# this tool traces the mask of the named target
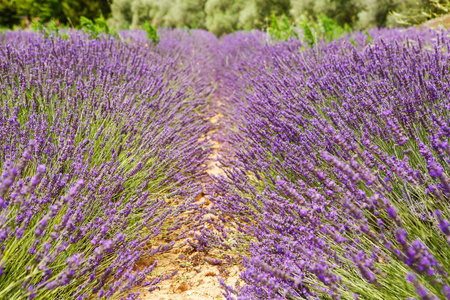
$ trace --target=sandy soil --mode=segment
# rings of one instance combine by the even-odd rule
[[[140,291],[140,296],[142,300],[152,299],[159,300],[173,300],[184,299],[188,300],[225,299],[221,292],[221,288],[218,279],[221,278],[225,279],[227,284],[234,286],[239,276],[240,270],[240,266],[236,265],[230,266],[219,266],[210,264],[207,259],[220,259],[223,254],[230,254],[218,250],[214,250],[206,254],[198,252],[190,253],[190,247],[185,245],[185,241],[182,240],[177,242],[172,250],[162,255],[155,257],[151,260],[139,262],[137,267],[140,269],[152,264],[156,258],[158,261],[155,271],[150,274],[152,279],[163,273],[166,274],[178,269],[178,273],[173,278],[161,282],[158,289],[150,293],[147,288],[134,288],[132,292]],[[213,145],[213,151],[210,156],[207,173],[213,177],[219,175],[225,175],[216,160],[220,155],[221,144],[212,139],[216,129],[208,133],[207,138],[209,138]],[[211,204],[206,196],[202,195],[196,200],[199,202],[205,202],[205,207],[209,207]],[[211,124],[217,124],[223,116],[220,113],[210,119]]]

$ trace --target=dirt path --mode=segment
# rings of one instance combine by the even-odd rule
[[[157,285],[161,288],[149,293],[146,288],[137,288],[132,290],[132,292],[140,291],[140,296],[142,300],[152,299],[157,300],[175,300],[184,299],[189,300],[224,299],[218,279],[223,277],[229,285],[234,285],[239,277],[240,270],[238,265],[224,267],[219,265],[214,265],[208,262],[208,260],[215,259],[221,259],[224,253],[218,250],[212,250],[207,255],[199,252],[189,253],[190,247],[185,245],[185,240],[177,242],[172,250],[155,258],[159,260],[155,271],[150,274],[153,279],[158,275],[178,270],[178,273],[172,279],[166,280]],[[207,173],[212,177],[219,175],[225,175],[217,160],[220,156],[221,145],[213,138],[217,128],[208,133],[207,136],[213,145],[213,151],[210,156]],[[205,202],[205,207],[209,207],[211,204],[207,196],[201,195],[197,200],[198,203]],[[222,116],[220,113],[210,119],[210,122],[216,127]],[[152,264],[154,260],[153,261],[143,262],[139,268]]]

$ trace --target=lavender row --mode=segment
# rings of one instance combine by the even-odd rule
[[[213,79],[205,70],[212,68],[211,60],[214,53],[210,48],[218,40],[206,32],[197,31],[191,36],[184,32],[168,31],[156,48],[138,32],[131,33],[128,40],[103,37],[98,40],[77,32],[69,32],[69,39],[22,33],[6,33],[0,41],[0,162],[2,171],[0,189],[0,299],[76,299],[122,297],[135,300],[139,295],[128,291],[135,286],[145,286],[151,290],[172,274],[151,275],[157,262],[143,269],[134,268],[137,262],[171,249],[175,241],[162,246],[154,240],[179,228],[187,221],[178,216],[193,205],[189,203],[200,191],[198,180],[205,175],[205,160],[209,152],[208,141],[198,141],[209,129],[207,108],[214,84]],[[180,205],[168,205],[168,198],[184,198]]]
[[[219,179],[215,186],[215,211],[224,224],[217,226],[223,233],[213,242],[238,251],[246,268],[241,275],[244,285],[233,287],[224,285],[227,299],[403,299],[408,298],[435,299],[450,298],[450,265],[447,260],[450,252],[449,210],[450,188],[449,148],[450,126],[449,112],[450,72],[449,60],[450,38],[447,32],[409,30],[369,30],[371,40],[368,44],[368,35],[361,33],[327,44],[323,43],[309,49],[296,39],[285,43],[268,43],[262,34],[238,34],[226,37],[222,49],[222,66],[228,73],[222,77],[222,92],[230,109],[226,116],[230,123],[226,130],[232,134],[221,138],[235,149],[223,161],[228,177]]]

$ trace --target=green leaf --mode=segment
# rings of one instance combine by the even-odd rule
[[[147,22],[145,23],[144,24],[144,29],[146,32],[148,37],[152,42],[155,46],[156,45],[160,42],[160,36],[158,35],[156,27],[151,24],[152,23]]]

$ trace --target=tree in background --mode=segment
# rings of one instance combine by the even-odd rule
[[[450,12],[450,1],[446,0],[348,0],[291,0],[292,9],[291,14],[296,22],[307,17],[316,21],[318,16],[323,14],[337,22],[341,26],[348,24],[356,30],[374,27],[387,27],[404,26],[420,24],[428,20]]]
[[[319,15],[325,15],[332,19],[342,26],[346,24],[355,25],[358,20],[358,13],[362,11],[364,7],[362,2],[370,0],[114,0],[111,8],[113,17],[110,21],[110,25],[117,28],[141,28],[145,22],[150,22],[155,26],[183,27],[200,28],[207,29],[215,34],[220,35],[242,29],[264,29],[269,27],[271,14],[280,17],[285,15],[292,21],[303,20],[306,16],[315,21]],[[371,0],[374,1],[388,1],[390,0]]]
[[[415,25],[420,24],[428,20],[436,18],[449,13],[450,11],[450,1],[446,0],[427,0],[425,1],[419,1],[414,4],[408,3],[407,7],[400,11],[397,11],[393,14],[397,22],[406,26],[411,25]]]
[[[252,1],[248,1],[220,0],[208,0],[205,6],[206,20],[206,28],[210,31],[217,35],[222,35],[222,34],[231,32],[235,30],[239,27],[240,23],[240,14],[246,6],[251,7],[248,2]],[[250,22],[254,22],[254,20],[258,17],[255,14],[255,18],[247,20]],[[252,16],[256,13],[252,10],[251,14]]]
[[[68,22],[71,26],[78,26],[80,23],[80,17],[82,16],[86,17],[90,19],[95,19],[102,15],[107,19],[111,13],[110,4],[108,0],[64,0],[60,1],[64,15]]]
[[[61,4],[59,0],[2,0],[2,5],[0,6],[1,26],[6,27],[10,27],[13,25],[18,25],[22,22],[26,22],[31,23],[32,19],[37,18],[43,22],[47,22],[54,19],[60,19],[61,23],[67,21],[66,17],[61,20],[61,16],[64,16]]]
[[[396,25],[393,19],[389,17],[391,12],[401,8],[402,4],[411,0],[400,0],[291,0],[292,6],[291,14],[295,17],[297,22],[307,16],[315,21],[319,15],[325,15],[335,21],[341,26],[347,24],[356,29],[360,29],[374,27],[383,27]]]
[[[263,28],[267,26],[270,15],[274,14],[278,16],[290,14],[291,4],[291,0],[175,0],[114,0],[111,7],[112,13],[112,17],[109,24],[119,29],[132,28],[142,28],[145,22],[151,22],[152,25],[157,26],[201,28],[206,29],[218,35],[231,32],[240,29]]]
[[[84,16],[93,20],[101,15],[109,18],[111,11],[108,0],[0,0],[0,27],[12,27],[16,25],[20,25],[24,27],[28,26],[35,18],[41,22],[46,23],[55,20],[60,24],[69,25],[73,27],[80,25],[80,17]]]
[[[15,5],[11,1],[5,0],[0,0],[0,27],[12,27],[12,26],[20,24],[21,19],[17,13],[17,9]]]
[[[201,9],[206,5],[206,0],[175,0],[173,5],[166,15],[164,19],[164,25],[170,27],[175,27],[186,26],[192,28],[205,28],[205,19],[206,15],[204,9]]]
[[[391,13],[397,10],[405,10],[406,6],[408,6],[415,3],[415,2],[408,3],[408,1],[396,0],[365,0],[362,4],[361,9],[358,13],[357,17],[357,21],[354,27],[358,29],[374,27],[393,27],[398,25],[395,18]]]
[[[147,21],[154,27],[185,27],[206,29],[216,34],[220,35],[242,29],[266,29],[270,27],[272,14],[279,18],[284,15],[291,22],[299,26],[305,22],[320,22],[320,16],[325,16],[344,28],[345,24],[356,30],[374,27],[388,27],[412,25],[421,23],[427,20],[449,12],[450,6],[450,0],[0,0],[0,27],[7,27],[17,26],[27,27],[35,19],[45,23],[55,19],[57,24],[69,25],[77,28],[80,24],[80,17],[84,16],[90,19],[95,19],[102,15],[107,19],[110,26],[117,29],[143,29]]]
[[[204,8],[206,0],[129,0],[114,0],[111,7],[113,13],[109,24],[119,29],[129,29],[143,28],[144,23],[149,22],[154,26],[182,27],[187,26],[193,28],[205,28],[205,15]]]

